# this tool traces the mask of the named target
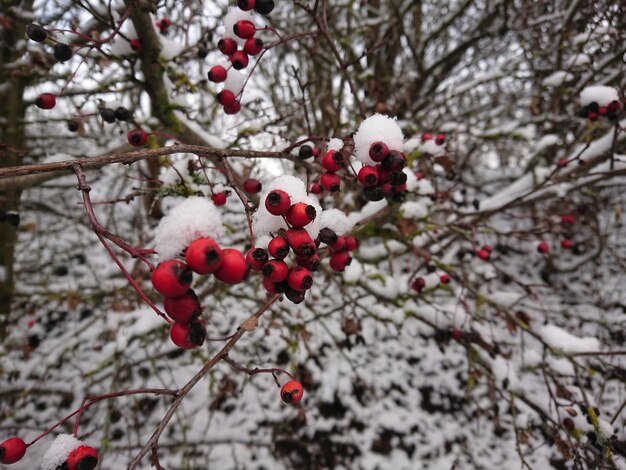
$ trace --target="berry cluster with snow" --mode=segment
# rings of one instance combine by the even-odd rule
[[[230,5],[207,2],[69,3],[54,16],[36,1],[33,13],[15,5],[3,12],[0,99],[0,148],[3,157],[0,172],[0,424],[0,464],[16,469],[167,468],[438,468],[626,469],[624,296],[626,147],[623,54],[626,38],[620,1],[559,3],[527,2],[520,4],[407,2],[400,16],[388,6],[294,2],[272,13],[274,0],[239,0]]]

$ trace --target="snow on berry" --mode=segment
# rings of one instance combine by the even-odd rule
[[[245,39],[236,36],[234,32],[234,27],[237,22],[244,20],[246,20],[256,24],[256,25],[258,30],[260,25],[255,23],[255,19],[258,19],[258,15],[256,18],[251,12],[241,10],[236,7],[231,7],[226,15],[224,19],[225,36],[232,38],[236,41],[241,45],[245,44]]]
[[[155,248],[161,259],[169,259],[173,258],[189,245],[193,241],[202,237],[207,237],[218,240],[223,234],[223,226],[220,212],[216,209],[215,205],[206,198],[200,197],[189,197],[176,207],[172,208],[166,216],[162,218],[156,229],[155,242]]]
[[[327,151],[329,151],[333,150],[338,151],[342,149],[344,145],[344,143],[342,139],[336,138],[332,138],[327,144]]]
[[[355,152],[357,158],[365,164],[372,165],[376,163],[370,158],[369,152],[371,144],[378,141],[384,142],[390,150],[402,151],[404,138],[402,131],[395,118],[391,118],[380,114],[375,114],[362,122],[354,136]]]
[[[597,85],[585,87],[581,92],[580,97],[581,105],[584,106],[595,102],[601,105],[606,105],[614,101],[618,101],[619,97],[616,89],[612,87]]]
[[[83,445],[83,443],[71,435],[67,434],[59,434],[44,455],[41,466],[41,470],[55,470],[64,463],[72,451]]]
[[[354,222],[348,218],[346,214],[340,210],[335,208],[323,210],[320,219],[320,228],[328,228],[340,235],[349,233],[354,228]]]

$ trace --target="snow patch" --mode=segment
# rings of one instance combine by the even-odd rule
[[[202,237],[208,237],[218,240],[223,234],[223,226],[220,212],[211,201],[206,198],[193,196],[186,199],[179,205],[171,209],[169,213],[161,219],[156,229],[155,240],[155,248],[161,259],[170,259],[174,257],[187,247],[193,241]]]
[[[619,98],[617,90],[612,87],[597,85],[585,87],[581,92],[580,97],[581,105],[584,106],[596,101],[599,105],[607,105],[613,101],[617,101]]]
[[[41,470],[54,470],[65,462],[72,451],[81,446],[83,442],[68,434],[59,434],[44,455],[41,466]]]
[[[377,164],[369,157],[369,150],[372,143],[380,141],[384,142],[390,150],[402,151],[404,138],[402,131],[395,118],[391,118],[380,114],[376,114],[364,120],[354,136],[354,140],[356,157],[365,164],[372,165]]]

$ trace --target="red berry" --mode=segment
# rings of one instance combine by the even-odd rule
[[[271,255],[276,259],[281,260],[285,258],[289,254],[290,248],[287,242],[284,237],[279,236],[275,236],[268,244],[268,250]]]
[[[232,38],[224,38],[219,40],[218,45],[218,49],[224,54],[228,56],[232,56],[237,50],[237,42]]]
[[[330,245],[331,250],[334,252],[347,251],[346,248],[346,241],[344,237],[342,236],[338,236],[335,242],[331,244]]]
[[[425,279],[421,277],[419,277],[411,284],[411,288],[416,291],[419,292],[425,287],[426,283]]]
[[[201,313],[201,308],[200,303],[196,294],[191,288],[186,293],[178,297],[165,297],[164,302],[164,308],[169,317],[177,323],[186,324],[190,323],[194,319]]]
[[[291,404],[296,404],[302,399],[303,395],[303,387],[298,381],[294,380],[290,380],[283,385],[280,392],[281,398],[284,403]]]
[[[353,251],[358,248],[358,240],[353,235],[349,235],[344,237],[345,239],[345,249],[348,251]]]
[[[96,466],[98,462],[98,451],[93,447],[85,445],[81,445],[70,453],[67,459],[67,464],[68,470],[93,470]]]
[[[241,20],[237,21],[233,27],[233,31],[235,35],[243,39],[252,38],[256,32],[256,28],[255,24],[251,21],[247,20]]]
[[[441,284],[449,284],[451,279],[449,275],[447,274],[443,274],[440,276],[440,280]]]
[[[131,39],[130,41],[130,45],[131,49],[135,51],[135,52],[139,52],[143,49],[143,45],[141,41],[138,39]]]
[[[322,186],[318,183],[313,183],[310,188],[310,192],[314,194],[318,194],[322,193],[323,190]]]
[[[564,167],[566,166],[568,162],[566,158],[560,158],[558,161],[558,166],[560,167]]]
[[[587,116],[587,118],[591,121],[593,121],[597,119],[598,118],[598,114],[595,112],[590,111]]]
[[[435,143],[438,145],[443,145],[445,141],[445,135],[440,133],[435,138]]]
[[[296,255],[300,257],[310,257],[316,253],[316,246],[314,241],[304,228],[291,228],[285,232],[285,236],[290,246]]]
[[[217,279],[228,284],[237,284],[242,282],[247,274],[248,270],[248,266],[242,253],[235,249],[227,248],[222,250],[222,263],[219,269],[214,274]]]
[[[284,261],[280,260],[270,260],[265,263],[261,271],[264,277],[268,278],[275,283],[283,281],[287,278],[289,271],[289,267]]]
[[[168,297],[175,297],[180,296],[186,293],[190,286],[194,275],[188,265],[181,261],[177,260],[168,260],[159,264],[154,270],[151,275],[153,287],[161,294]]]
[[[232,101],[234,102],[228,104],[223,107],[225,113],[231,115],[237,114],[241,109],[241,105],[239,101]]]
[[[341,153],[334,150],[329,150],[324,156],[321,161],[321,163],[325,170],[329,172],[334,173],[345,167],[345,163],[341,154]]]
[[[432,134],[426,132],[422,134],[421,138],[422,142],[425,142],[432,139]]]
[[[272,295],[276,293],[277,292],[276,285],[272,280],[264,276],[262,283],[268,294]]]
[[[607,114],[607,107],[605,106],[600,106],[598,112],[599,115],[603,116]]]
[[[262,185],[260,181],[256,179],[246,179],[243,184],[244,190],[250,194],[254,194],[260,192],[262,188]]]
[[[456,340],[457,341],[461,341],[463,337],[463,333],[457,328],[453,328],[451,334],[452,338]]]
[[[246,40],[243,47],[243,51],[250,56],[254,56],[258,54],[262,51],[264,44],[262,40],[258,38],[251,37]]]
[[[574,244],[572,240],[568,239],[565,239],[561,241],[561,247],[565,249],[569,249],[573,248]]]
[[[196,320],[188,324],[175,323],[171,326],[170,335],[172,342],[182,349],[193,349],[203,344],[206,337],[206,331],[203,325],[198,321]]]
[[[287,277],[287,282],[290,288],[299,292],[308,290],[313,284],[313,279],[310,272],[306,267],[296,266],[291,268]]]
[[[11,437],[0,444],[0,463],[5,464],[12,464],[20,460],[25,455],[27,448],[25,442],[21,438],[17,437]]]
[[[385,169],[381,164],[379,164],[375,167],[378,173],[379,177],[379,183],[389,183],[389,182],[392,178],[393,174],[389,169]]]
[[[561,223],[564,224],[573,225],[575,222],[575,215],[571,214],[562,214],[561,217]]]
[[[617,113],[620,109],[621,108],[621,104],[619,101],[615,100],[614,99],[607,107],[607,112],[613,114]]]
[[[225,191],[223,191],[218,193],[214,193],[210,196],[215,206],[222,206],[226,204],[227,199],[227,195]]]
[[[289,210],[291,206],[289,195],[284,191],[279,189],[275,189],[270,192],[267,196],[265,200],[265,206],[269,213],[273,215],[279,216],[286,215]]]
[[[477,257],[482,260],[485,261],[486,261],[489,259],[490,255],[489,251],[483,248],[482,248],[476,252]]]
[[[416,173],[415,171],[415,175],[418,181],[422,180],[424,177],[424,176],[421,172],[417,171]]]
[[[374,186],[378,183],[379,179],[379,173],[377,169],[372,166],[363,166],[359,171],[358,175],[358,179],[361,184],[366,187],[370,187]]]
[[[376,162],[379,162],[388,155],[389,149],[387,145],[383,142],[375,142],[370,145],[369,151],[369,155],[372,160]]]
[[[406,165],[406,158],[402,152],[391,150],[387,156],[382,160],[381,164],[384,169],[393,173],[401,171]]]
[[[326,190],[330,192],[335,192],[339,191],[340,187],[340,177],[336,173],[326,172],[321,175],[320,182],[322,187]]]
[[[229,59],[232,64],[234,69],[239,70],[243,69],[247,67],[249,63],[249,58],[247,54],[243,50],[239,50],[232,54]]]
[[[36,106],[42,109],[51,109],[55,107],[56,103],[56,96],[51,93],[43,93],[39,95],[35,101]]]
[[[208,77],[209,81],[216,83],[224,82],[227,77],[227,70],[223,66],[219,65],[215,65],[210,69],[208,73]]]
[[[140,147],[146,144],[148,138],[148,134],[142,129],[132,129],[128,134],[127,138],[129,143],[134,146]]]
[[[402,193],[406,190],[407,186],[406,183],[402,183],[404,184],[396,185],[392,186],[393,191],[396,193]]]
[[[482,249],[486,250],[487,252],[491,253],[493,249],[493,246],[489,244],[484,244],[486,245],[483,245]]]
[[[221,105],[226,106],[230,105],[234,102],[236,102],[236,96],[231,90],[225,89],[220,92],[216,95],[217,100]]]
[[[237,0],[237,7],[243,11],[249,11],[253,9],[255,5],[255,0]]]
[[[197,239],[190,244],[185,253],[186,262],[193,271],[199,274],[209,274],[213,273],[219,269],[222,263],[223,259],[222,251],[217,243],[212,239],[207,237]]]
[[[251,269],[255,271],[260,271],[265,263],[268,261],[268,254],[266,250],[262,248],[253,248],[248,251],[246,258],[246,262]]]
[[[335,271],[340,272],[344,270],[346,266],[347,266],[351,263],[352,259],[348,251],[342,251],[340,252],[335,252],[331,255],[330,262],[330,267]]]
[[[316,217],[316,211],[315,207],[303,202],[299,202],[292,205],[286,215],[286,219],[287,223],[293,227],[299,228],[307,225],[313,221]]]
[[[537,251],[540,253],[547,253],[549,250],[549,245],[545,242],[540,242],[537,246]]]
[[[319,270],[321,264],[319,256],[316,254],[312,254],[314,255],[308,257],[304,257],[296,256],[296,263],[300,266],[307,268],[309,271],[314,272]]]

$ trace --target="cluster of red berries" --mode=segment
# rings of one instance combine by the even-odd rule
[[[369,156],[377,165],[365,165],[358,172],[357,179],[364,188],[364,196],[371,201],[378,201],[388,197],[398,201],[402,200],[406,187],[407,176],[403,170],[406,165],[406,158],[402,152],[390,149],[383,141],[371,143],[369,151]],[[325,171],[321,174],[320,179],[311,185],[310,192],[314,194],[320,194],[325,190],[332,193],[341,190],[341,179],[338,172],[349,165],[347,158],[342,151],[333,149],[326,152],[323,157],[319,158],[319,163]],[[318,158],[319,153],[318,148],[304,145],[299,148],[299,159]]]
[[[93,470],[96,466],[98,462],[98,451],[93,447],[86,445],[80,445],[69,454],[62,468],[69,470]],[[27,450],[27,446],[21,437],[11,437],[0,444],[0,463],[5,464],[12,464],[17,462],[23,458]]]
[[[35,42],[43,43],[48,37],[48,32],[40,25],[32,23],[27,26],[26,31],[28,38]],[[72,47],[67,44],[56,42],[53,47],[53,54],[56,60],[60,62],[66,62],[72,57],[73,53]],[[55,107],[56,103],[56,95],[49,93],[42,93],[36,98],[35,102],[36,106],[42,109],[51,109]]]
[[[434,137],[434,141],[436,145],[440,146],[444,144],[445,142],[445,135],[441,133],[439,133]],[[424,143],[433,139],[433,135],[430,133],[426,132],[422,134],[421,139],[422,143]]]
[[[620,111],[622,107],[621,102],[614,100],[607,104],[602,106],[598,102],[594,101],[585,106],[583,106],[579,112],[579,117],[588,119],[590,121],[594,121],[600,117],[606,117],[609,121],[613,121],[617,120]]]
[[[241,252],[232,248],[221,248],[212,238],[198,238],[185,249],[185,262],[173,259],[162,262],[153,271],[151,277],[153,287],[164,296],[164,309],[168,316],[174,321],[170,331],[170,336],[173,342],[178,346],[185,349],[191,349],[202,345],[206,337],[206,330],[198,318],[203,313],[197,296],[191,287],[194,272],[201,275],[212,274],[220,281],[229,284],[237,284],[243,281],[248,271],[245,259]]]
[[[250,19],[241,19],[234,24],[231,31],[226,31],[226,36],[218,41],[218,50],[228,58],[230,65],[228,69],[220,65],[214,65],[208,72],[208,80],[215,83],[221,83],[226,81],[229,69],[242,70],[248,66],[250,56],[256,56],[264,49],[264,42],[256,35],[257,27]],[[242,91],[236,93],[232,90],[225,88],[217,94],[217,100],[223,107],[225,114],[237,114],[242,107],[238,98]],[[274,8],[274,0],[237,0],[237,7],[244,12],[254,11],[263,15],[268,15]],[[240,48],[236,38],[244,42]]]
[[[493,249],[492,245],[486,244],[476,251],[476,256],[483,261],[488,261],[491,255],[491,253]]]
[[[388,197],[395,201],[402,201],[406,188],[407,175],[403,171],[406,164],[406,157],[402,152],[395,150],[390,150],[384,142],[373,142],[369,149],[369,155],[372,160],[377,163],[375,166],[367,165],[363,166],[359,171],[358,176],[358,180],[364,188],[364,196],[371,201],[378,201]]]
[[[227,199],[230,194],[229,190],[212,190],[211,199],[215,206],[222,206],[226,204]],[[248,178],[243,183],[243,188],[246,193],[251,194],[255,194],[261,191],[262,187],[262,184],[258,179]]]
[[[264,202],[266,210],[274,216],[283,217],[288,226],[287,230],[281,229],[269,242],[267,248],[254,247],[246,254],[246,261],[252,270],[261,272],[263,276],[263,285],[269,294],[282,293],[293,303],[300,303],[304,300],[306,291],[313,285],[313,272],[320,269],[320,258],[317,251],[320,244],[324,243],[328,246],[330,254],[330,267],[336,271],[343,271],[352,259],[349,253],[359,247],[355,236],[339,236],[331,229],[325,228],[320,231],[318,238],[314,240],[304,227],[314,221],[317,216],[315,207],[304,202],[291,203],[289,194],[281,189],[273,189],[267,196]],[[290,266],[285,260],[292,251],[295,256],[295,265]]]
[[[420,294],[426,286],[426,279],[420,276],[415,279],[411,284],[411,288]],[[451,281],[451,277],[446,273],[439,275],[439,283],[442,285],[448,285]],[[427,265],[427,272],[430,274],[435,272],[436,268],[432,265]]]
[[[565,237],[561,240],[560,244],[562,248],[568,250],[573,249],[575,245],[570,235],[567,231]],[[575,224],[576,218],[573,214],[561,214],[561,224],[564,226],[571,226]],[[549,245],[546,241],[541,241],[537,246],[537,251],[543,254],[548,253],[549,249]]]

